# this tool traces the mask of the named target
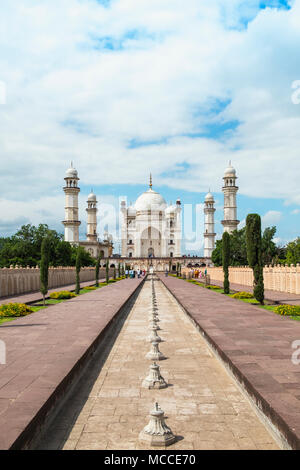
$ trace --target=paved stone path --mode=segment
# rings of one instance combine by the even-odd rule
[[[141,383],[148,373],[150,362],[144,356],[150,350],[148,323],[148,310],[151,300],[151,283],[146,281],[139,296],[105,362],[102,366],[99,358],[92,364],[39,445],[39,449],[150,449],[138,442],[138,434],[149,421],[148,414],[157,400],[167,416],[166,423],[178,437],[178,441],[167,449],[277,449],[278,447],[269,433],[257,417],[246,398],[242,394],[221,364],[212,354],[200,334],[160,281],[155,281],[159,310],[161,330],[157,332],[164,341],[160,345],[160,349],[168,359],[159,362],[161,373],[170,385],[167,389],[157,390],[147,390],[141,387]]]
[[[265,290],[265,299],[276,303],[283,304],[300,305],[300,295],[270,290]],[[230,283],[230,288],[234,291],[238,292],[243,291],[253,293],[253,287],[247,286],[240,284]],[[223,287],[223,283],[222,282],[211,279],[210,284],[215,285]]]
[[[293,448],[300,449],[300,355],[299,351],[300,341],[300,322],[274,314],[274,313],[212,291],[176,278],[160,276],[163,282],[194,320],[211,345],[215,348],[253,398],[269,418],[281,431]]]
[[[0,326],[0,340],[6,344],[6,364],[0,364],[0,449],[9,449],[24,433],[28,434],[37,416],[42,420],[43,413],[48,413],[58,396],[65,391],[67,383],[73,379],[73,375],[85,362],[85,356],[89,357],[90,352],[98,342],[101,334],[141,283],[143,279],[126,279],[104,287],[31,314]]]

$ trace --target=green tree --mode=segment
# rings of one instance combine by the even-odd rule
[[[58,241],[58,242],[55,247],[55,266],[71,266],[72,264],[72,247],[70,243],[62,240],[63,241]]]
[[[76,266],[76,285],[75,292],[78,296],[79,295],[80,289],[80,272],[82,265],[82,259],[84,252],[83,248],[79,246],[76,250],[77,250],[76,263],[75,268]]]
[[[113,274],[113,279],[116,280],[116,267],[114,267]]]
[[[276,228],[277,227],[273,226],[271,227],[267,227],[264,231],[262,237],[262,262],[263,266],[271,264],[275,258],[278,253],[278,249],[276,245],[273,240],[274,237],[276,232]]]
[[[246,232],[247,254],[249,266],[253,269],[254,279],[253,293],[255,298],[262,304],[264,303],[264,286],[263,275],[262,252],[261,222],[261,217],[257,214],[248,214],[246,221]]]
[[[106,284],[110,283],[109,282],[109,262],[107,259],[106,264]]]
[[[223,234],[222,241],[222,260],[224,276],[224,282],[223,286],[225,295],[230,293],[229,276],[230,255],[230,236],[228,232],[224,232]]]
[[[82,267],[86,267],[95,266],[96,262],[94,258],[93,259],[88,251],[86,251],[83,247],[79,247],[81,248],[81,265]],[[76,265],[77,251],[77,247],[72,246],[72,264],[70,265]]]
[[[217,267],[222,266],[222,240],[216,240],[215,248],[212,253],[212,261],[214,265],[215,266]]]
[[[230,235],[230,266],[244,266],[248,264],[247,259],[246,236],[246,227],[239,230],[234,230]]]
[[[40,292],[42,293],[43,297],[43,303],[45,307],[45,297],[48,292],[48,280],[49,258],[49,240],[46,236],[42,242],[41,251],[40,276]]]
[[[99,287],[99,279],[100,265],[102,257],[102,255],[100,251],[98,258],[97,259],[95,270],[95,286],[98,287]]]
[[[292,264],[297,265],[295,264],[300,263],[300,237],[297,238],[297,239],[289,243],[288,244],[286,248],[286,260],[288,264]]]

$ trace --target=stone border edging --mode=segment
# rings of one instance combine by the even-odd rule
[[[220,347],[216,342],[194,318],[192,314],[187,309],[178,298],[174,292],[166,285],[162,276],[158,276],[170,293],[176,300],[183,310],[200,332],[207,342],[224,364],[230,371],[239,384],[247,394],[255,407],[258,409],[258,412],[263,413],[264,417],[269,421],[269,426],[273,427],[281,435],[277,436],[282,440],[283,447],[292,449],[293,450],[300,450],[300,438],[297,436],[286,422],[269,403],[257,390],[253,385],[234,363],[230,358]]]
[[[100,332],[96,339],[90,345],[72,368],[58,385],[29,423],[16,439],[9,447],[9,450],[26,450],[30,449],[31,445],[37,437],[38,434],[51,418],[54,408],[59,401],[63,400],[72,387],[80,377],[89,359],[100,345],[108,331],[114,322],[119,320],[120,317],[130,302],[140,291],[147,276],[145,276],[126,300],[116,312],[106,325]]]

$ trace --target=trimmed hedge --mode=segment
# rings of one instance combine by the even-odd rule
[[[20,303],[8,303],[10,304],[5,304],[0,307],[0,317],[20,317],[25,316],[33,312],[31,308],[24,304]]]
[[[252,293],[241,291],[243,292],[238,292],[230,296],[233,298],[238,299],[252,299],[254,298],[253,294],[250,294]]]
[[[300,306],[291,305],[283,304],[285,305],[280,305],[273,310],[278,314],[285,316],[296,316],[300,315]]]
[[[55,299],[59,299],[57,300],[64,299],[68,299],[76,297],[76,294],[69,291],[61,291],[57,292],[54,292],[50,294],[50,298]]]

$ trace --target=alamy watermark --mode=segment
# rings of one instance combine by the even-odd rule
[[[295,350],[292,355],[292,363],[295,365],[300,365],[300,340],[294,340],[291,346]]]
[[[6,345],[4,341],[0,340],[0,365],[5,365],[6,363]]]

